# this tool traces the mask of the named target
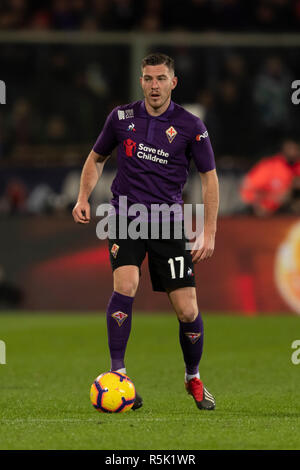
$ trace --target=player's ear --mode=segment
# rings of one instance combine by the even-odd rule
[[[178,82],[178,79],[175,75],[172,79],[172,90],[176,87]]]

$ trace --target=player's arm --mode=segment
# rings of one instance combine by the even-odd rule
[[[107,160],[110,156],[104,156],[100,155],[93,150],[92,149],[86,160],[81,174],[80,186],[79,193],[76,205],[73,209],[72,214],[75,222],[84,224],[89,223],[90,219],[90,205],[88,200],[93,190],[102,174],[104,165]]]
[[[202,196],[204,207],[204,234],[202,247],[199,248],[197,239],[191,253],[193,262],[197,263],[201,260],[207,259],[211,257],[214,251],[216,230],[217,226],[217,217],[219,205],[219,187],[217,174],[215,169],[203,173],[199,172],[202,186]]]

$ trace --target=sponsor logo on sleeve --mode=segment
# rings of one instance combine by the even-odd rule
[[[176,136],[177,134],[177,132],[173,126],[171,126],[166,130],[166,134],[168,139],[171,144],[172,142]]]
[[[202,137],[204,139],[208,137],[208,131],[205,131],[204,133],[196,135],[196,141],[200,141]]]
[[[133,109],[128,109],[126,110],[125,111],[125,116],[126,120],[128,118],[132,118],[134,117],[134,113]]]
[[[125,112],[122,110],[118,110],[118,116],[119,120],[124,120],[125,118]]]
[[[134,113],[133,109],[127,109],[125,110],[118,110],[118,116],[119,120],[123,120],[131,118],[134,118]]]

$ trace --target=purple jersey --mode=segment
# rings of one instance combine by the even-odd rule
[[[150,116],[146,110],[144,101],[137,101],[114,109],[110,114],[93,148],[96,153],[107,157],[118,145],[118,154],[117,158],[118,170],[111,187],[113,195],[112,203],[117,209],[119,196],[128,196],[128,206],[135,203],[142,203],[148,208],[153,204],[182,204],[182,191],[187,179],[191,159],[193,159],[199,172],[206,172],[215,168],[214,154],[206,128],[200,119],[172,101],[164,113],[156,117]]]

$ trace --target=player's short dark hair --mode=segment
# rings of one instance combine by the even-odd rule
[[[142,67],[142,71],[145,66],[149,65],[153,66],[158,65],[166,65],[170,71],[174,72],[174,60],[170,57],[165,54],[161,53],[152,53],[148,55],[142,60],[141,69]]]

